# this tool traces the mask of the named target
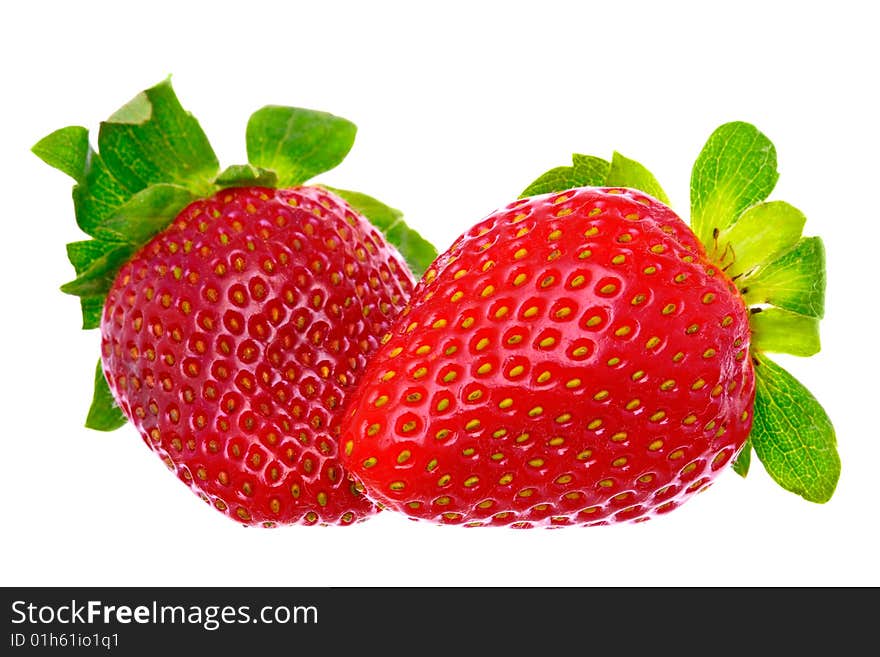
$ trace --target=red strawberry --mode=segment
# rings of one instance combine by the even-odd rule
[[[364,375],[364,384],[352,404],[352,418],[345,433],[347,464],[379,502],[417,517],[455,523],[538,525],[592,524],[645,518],[671,509],[708,484],[741,449],[749,433],[754,384],[746,309],[730,280],[708,261],[689,229],[667,207],[641,193],[623,189],[584,188],[522,200],[490,215],[458,240],[428,271],[405,314]]]
[[[108,294],[101,323],[103,367],[117,402],[150,447],[203,499],[246,523],[350,523],[372,512],[372,504],[353,490],[338,459],[336,444],[342,405],[382,334],[412,290],[411,275],[377,231],[336,196],[317,188],[288,189],[237,188],[189,205],[176,220],[125,264]]]
[[[815,503],[829,500],[841,471],[833,428],[819,402],[790,375],[763,354],[770,350],[805,356],[819,351],[818,324],[824,305],[824,252],[819,237],[800,237],[805,217],[783,201],[764,202],[777,180],[775,150],[767,138],[747,123],[729,123],[714,132],[696,162],[691,180],[693,233],[663,201],[667,198],[654,177],[641,165],[616,153],[611,161],[575,154],[572,167],[556,167],[536,180],[517,201],[489,215],[460,238],[430,267],[367,369],[342,426],[343,461],[371,498],[412,517],[450,524],[532,526],[592,525],[645,520],[673,509],[711,483],[728,463],[744,477],[752,449],[778,484]]]
[[[435,254],[399,220],[399,213],[362,194],[301,185],[310,176],[332,168],[346,155],[354,137],[354,125],[330,114],[271,105],[253,114],[247,130],[249,165],[233,166],[219,174],[216,157],[196,121],[181,108],[167,81],[140,94],[100,127],[100,153],[91,149],[85,128],[71,127],[57,131],[33,147],[38,156],[75,178],[74,198],[78,225],[94,239],[68,245],[68,253],[79,277],[61,289],[81,297],[85,328],[101,328],[102,355],[87,427],[110,431],[131,420],[148,446],[203,500],[242,524],[351,524],[377,511],[356,489],[340,462],[337,442],[344,405],[368,359],[411,293],[414,281],[400,254],[354,206],[361,207],[408,240],[407,254],[418,262]]]

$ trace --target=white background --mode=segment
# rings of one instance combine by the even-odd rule
[[[877,35],[874,3],[740,2],[733,3],[585,2],[472,2],[439,3],[337,2],[19,2],[6,4],[0,30],[3,89],[0,155],[2,294],[0,400],[2,514],[0,585],[580,585],[878,585],[878,467],[878,325],[876,272],[878,225]],[[572,150],[610,156],[613,148],[651,167],[680,211],[687,213],[690,165],[710,132],[726,120],[754,122],[777,145],[781,178],[772,197],[792,202],[807,214],[806,234],[822,234],[829,255],[828,300],[821,355],[808,360],[779,358],[822,401],[836,425],[844,474],[832,502],[817,506],[775,487],[757,463],[746,481],[726,471],[711,489],[672,514],[641,525],[552,531],[474,530],[418,524],[388,513],[351,528],[245,529],[209,509],[164,469],[129,426],[109,435],[82,429],[97,352],[97,333],[80,331],[78,302],[57,289],[74,274],[65,257],[64,243],[83,238],[74,225],[69,180],[28,153],[33,142],[58,127],[77,123],[93,129],[123,102],[170,74],[183,104],[200,119],[224,165],[244,161],[244,126],[250,113],[264,104],[296,105],[334,112],[358,123],[358,141],[345,163],[320,180],[368,192],[405,211],[409,222],[442,249],[471,224],[515,197],[539,172],[566,163]]]

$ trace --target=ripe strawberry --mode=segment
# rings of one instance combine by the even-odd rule
[[[365,373],[364,385],[351,405],[354,418],[345,434],[348,465],[378,501],[417,517],[455,523],[538,525],[593,524],[642,518],[672,509],[707,484],[741,449],[750,431],[754,378],[750,359],[747,311],[729,279],[709,262],[686,225],[666,207],[644,194],[624,189],[584,188],[520,200],[488,216],[459,239],[427,272],[403,318]]]
[[[302,185],[305,179],[338,163],[351,147],[355,127],[343,119],[315,111],[271,106],[257,112],[248,124],[249,165],[231,167],[218,175],[216,158],[195,120],[182,110],[167,81],[139,95],[100,127],[100,153],[92,150],[84,127],[60,129],[33,147],[38,156],[77,179],[74,196],[78,224],[95,239],[68,245],[68,253],[79,277],[61,290],[81,296],[85,329],[100,327],[102,352],[87,427],[110,431],[130,420],[150,447],[196,494],[224,514],[246,525],[309,524],[351,524],[376,512],[375,505],[356,491],[340,462],[337,443],[342,410],[368,358],[411,293],[414,281],[400,254],[344,197],[405,232],[399,213],[362,194]],[[423,252],[406,251],[417,260],[433,254],[417,236],[406,235]]]
[[[246,523],[350,523],[372,513],[371,503],[353,491],[337,457],[336,442],[342,405],[371,352],[412,289],[411,274],[374,228],[336,196],[318,188],[272,189],[251,187],[225,190],[188,206],[173,223],[131,258],[121,269],[106,299],[101,324],[103,369],[116,401],[147,443],[201,498]]]
[[[769,163],[765,137],[746,124],[728,124],[713,136],[695,168],[695,222],[712,247],[711,259],[692,230],[656,196],[666,199],[655,179],[639,164],[616,155],[612,162],[575,155],[574,167],[554,169],[537,180],[519,200],[489,215],[459,238],[428,270],[363,376],[342,427],[343,461],[371,498],[410,516],[446,524],[532,526],[594,525],[645,520],[671,510],[710,484],[728,463],[744,475],[752,444],[770,473],[785,487],[817,502],[829,499],[839,471],[832,427],[813,397],[761,353],[764,349],[806,355],[818,351],[818,319],[821,315],[824,269],[818,237],[799,239],[803,215],[779,201],[759,205],[775,184],[775,162]],[[621,178],[652,190],[653,197],[631,188]],[[742,143],[755,145],[738,165]],[[746,240],[743,230],[759,229]]]

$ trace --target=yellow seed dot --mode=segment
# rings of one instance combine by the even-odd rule
[[[540,406],[535,406],[528,411],[528,415],[531,417],[536,417],[542,414],[544,409]]]
[[[494,501],[492,500],[484,500],[477,504],[478,509],[479,508],[484,509],[489,508],[494,505]]]
[[[587,319],[586,325],[589,327],[594,327],[602,322],[602,317],[594,315]]]
[[[658,411],[651,415],[649,419],[649,420],[653,422],[658,422],[665,418],[667,414],[663,411]]]
[[[706,382],[701,378],[695,381],[691,386],[692,390],[699,390],[706,386]]]
[[[494,367],[489,363],[485,363],[481,365],[476,370],[478,374],[483,375],[490,373]]]
[[[548,371],[544,371],[537,377],[536,381],[539,383],[544,383],[551,379],[552,377],[551,373]]]
[[[397,459],[398,464],[402,464],[409,460],[411,456],[411,452],[408,450],[403,450],[398,454]]]
[[[706,293],[702,298],[702,302],[705,304],[711,304],[715,299],[715,294],[711,293]]]
[[[432,325],[432,328],[436,329],[440,329],[446,327],[448,323],[446,319],[440,319],[436,320]]]
[[[450,405],[451,401],[447,398],[442,398],[444,399],[439,400],[435,407],[437,411],[442,412],[446,410]]]
[[[617,432],[610,437],[611,441],[616,442],[622,442],[626,440],[629,435],[625,432]]]
[[[589,422],[587,426],[588,430],[595,430],[599,428],[603,425],[603,420],[596,418]]]
[[[442,487],[446,486],[450,483],[451,479],[451,475],[447,474],[445,474],[440,477],[437,481],[437,486]]]
[[[637,371],[633,373],[632,377],[631,377],[633,381],[638,381],[644,378],[646,375],[645,371],[641,370],[637,370]]]
[[[603,286],[598,291],[603,294],[611,294],[617,291],[617,285],[609,283]]]
[[[418,379],[422,378],[427,375],[428,370],[424,367],[420,367],[413,372],[412,376],[414,379]]]
[[[512,406],[514,402],[512,398],[505,398],[498,404],[499,408],[506,409]]]
[[[587,449],[579,453],[576,457],[577,460],[581,460],[582,461],[590,459],[593,453],[592,450]]]
[[[555,483],[562,485],[569,483],[574,479],[571,475],[565,474],[560,476],[556,478]]]
[[[626,409],[631,411],[641,406],[641,402],[638,398],[634,398],[628,402],[625,406]]]
[[[513,281],[513,285],[518,287],[519,286],[526,282],[527,278],[526,274],[520,273],[515,277]]]
[[[366,432],[368,436],[372,436],[376,435],[379,431],[380,429],[380,425],[374,423],[369,426]]]
[[[660,388],[661,390],[666,391],[670,390],[675,387],[675,381],[671,379],[669,379],[660,384]]]
[[[642,294],[637,294],[637,295],[633,297],[631,301],[631,305],[640,305],[646,301],[646,295]]]
[[[711,358],[715,356],[717,350],[710,348],[704,351],[702,355],[705,359]]]
[[[598,482],[598,486],[605,488],[609,488],[613,486],[613,481],[609,479],[605,479]]]
[[[523,311],[523,316],[529,318],[533,317],[538,314],[539,310],[538,306],[532,306]]]
[[[492,435],[495,438],[501,438],[505,436],[508,432],[507,430],[502,428],[495,431]]]
[[[557,447],[561,445],[566,441],[563,437],[557,437],[559,436],[552,438],[548,441],[548,443],[547,444],[552,447]]]
[[[583,275],[576,275],[571,281],[569,285],[571,288],[575,289],[583,286],[586,280]]]
[[[623,337],[630,334],[633,328],[627,325],[625,325],[615,330],[614,334],[618,337]]]
[[[494,293],[495,289],[493,285],[487,285],[481,292],[481,296],[485,298],[486,297],[490,296]]]
[[[646,343],[646,349],[652,349],[659,345],[661,341],[659,337],[653,335]]]
[[[543,348],[547,348],[551,347],[556,343],[556,339],[552,337],[547,337],[539,342],[539,346]]]
[[[405,487],[405,482],[401,481],[394,481],[389,484],[389,488],[394,491],[399,491],[404,489]]]
[[[523,248],[521,248],[515,252],[513,256],[516,260],[522,259],[528,255],[528,251]]]
[[[476,390],[472,392],[467,396],[468,401],[475,401],[479,399],[483,396],[483,392],[479,390]]]
[[[526,442],[530,439],[530,434],[526,432],[517,436],[514,440],[517,444],[521,444]]]
[[[498,481],[498,483],[502,485],[506,485],[512,482],[513,478],[513,474],[511,473],[505,473]]]
[[[555,418],[555,421],[560,424],[566,423],[566,422],[570,421],[571,417],[572,417],[570,413],[564,413]]]
[[[623,264],[626,260],[626,256],[622,254],[617,254],[619,255],[614,256],[611,261],[613,264],[618,265]]]
[[[376,465],[377,461],[378,460],[374,457],[370,457],[366,459],[365,459],[362,464],[364,468],[370,468]]]
[[[612,466],[616,467],[620,467],[624,465],[629,461],[626,457],[621,457],[612,461]]]
[[[653,266],[650,266],[643,269],[643,273],[647,275],[651,275],[657,272],[657,268]]]
[[[669,454],[669,459],[674,460],[680,459],[684,454],[684,450],[678,449]]]
[[[481,426],[481,422],[477,419],[472,419],[465,424],[465,429],[469,431],[477,429]]]
[[[475,320],[473,317],[466,317],[461,323],[461,328],[466,329],[468,329],[474,324]]]
[[[435,435],[435,439],[439,440],[443,440],[445,439],[450,435],[451,431],[447,429],[442,429],[438,431],[437,431]]]
[[[566,382],[565,385],[566,388],[573,389],[581,386],[581,379],[577,378],[573,378]]]
[[[481,351],[485,349],[485,348],[489,346],[490,342],[487,338],[481,338],[475,346],[475,351]]]
[[[607,390],[602,390],[598,392],[592,397],[597,401],[601,401],[604,400],[608,398],[610,394]]]
[[[651,451],[656,451],[663,447],[663,441],[658,439],[654,441],[648,445],[648,449]]]
[[[383,374],[382,379],[382,380],[387,382],[396,376],[396,371],[392,370],[388,370]]]
[[[521,376],[524,373],[525,369],[522,365],[516,365],[508,371],[508,376],[513,378]]]
[[[376,407],[381,407],[386,404],[389,400],[389,398],[387,395],[383,395],[379,397],[378,397],[374,403],[375,408]]]

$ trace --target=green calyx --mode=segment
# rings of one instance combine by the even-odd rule
[[[820,351],[819,322],[823,316],[826,277],[824,247],[820,238],[801,235],[807,218],[798,210],[784,201],[766,201],[778,181],[776,151],[769,139],[749,123],[735,122],[722,125],[710,136],[694,165],[691,178],[691,228],[705,248],[708,256],[733,280],[750,311],[751,353],[755,365],[756,393],[752,431],[746,445],[732,466],[742,477],[748,473],[753,450],[771,477],[782,487],[812,502],[826,502],[832,495],[839,478],[840,466],[833,426],[819,403],[793,376],[765,355],[765,351],[811,357]],[[593,156],[574,155],[572,167],[557,167],[542,175],[524,190],[520,197],[561,191],[578,186],[607,186],[636,188],[668,204],[667,197],[653,175],[643,166],[616,153],[610,162]]]
[[[289,187],[301,185],[340,164],[353,145],[357,127],[348,120],[328,113],[294,107],[266,106],[252,114],[246,128],[247,164],[230,166],[221,171],[219,161],[197,120],[181,106],[168,79],[142,92],[100,124],[96,149],[91,146],[88,129],[78,126],[65,127],[46,136],[33,146],[32,151],[48,164],[74,178],[73,198],[76,222],[89,239],[68,244],[67,253],[77,277],[60,288],[63,292],[80,297],[84,330],[99,327],[104,301],[122,264],[172,222],[188,204],[227,188],[244,186]],[[401,213],[368,196],[347,191],[353,198],[370,200],[359,204],[349,201],[353,208],[385,232],[389,243],[396,246],[416,274],[421,274],[437,254],[436,249],[404,224]],[[93,429],[110,430],[120,427],[120,411],[107,406],[113,400],[103,376],[96,376],[94,400],[86,424]]]

